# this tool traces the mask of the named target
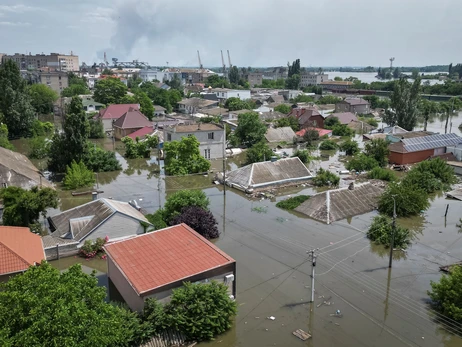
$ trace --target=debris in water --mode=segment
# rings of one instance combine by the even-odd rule
[[[297,330],[293,332],[293,335],[297,337],[303,341],[305,341],[310,338],[311,338],[311,336],[310,334],[306,332],[301,329],[297,329]]]
[[[273,316],[270,316],[266,318],[270,320],[274,320],[277,319]]]
[[[259,213],[267,213],[267,208],[265,207],[253,207],[251,210],[251,211]]]

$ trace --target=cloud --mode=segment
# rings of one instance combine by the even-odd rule
[[[0,26],[15,26],[20,27],[31,26],[31,23],[25,22],[15,22],[1,21],[0,24]]]
[[[97,8],[93,8],[85,14],[81,20],[82,22],[91,23],[98,25],[104,23],[112,23],[113,21],[114,10],[110,8],[100,7],[95,7]]]
[[[38,7],[28,6],[21,4],[17,4],[19,5],[0,5],[0,12],[18,13],[22,13],[34,11],[38,11],[42,10],[42,9]]]

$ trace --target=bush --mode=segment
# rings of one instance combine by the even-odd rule
[[[212,213],[209,211],[197,206],[190,206],[182,208],[181,214],[175,216],[170,222],[170,226],[177,225],[183,223],[187,224],[190,227],[205,238],[210,239],[218,238],[220,233],[217,227],[217,222]]]
[[[66,189],[74,189],[82,187],[91,186],[95,181],[94,174],[90,169],[89,171],[82,161],[77,163],[73,160],[70,167],[67,165],[66,173],[65,177],[63,181],[63,184]]]
[[[292,157],[298,157],[304,164],[308,164],[311,160],[310,152],[307,150],[296,150]]]
[[[445,161],[439,158],[436,158],[424,161],[417,164],[411,169],[402,181],[409,185],[414,185],[424,190],[428,193],[431,193],[436,191],[450,188],[450,185],[456,183],[457,179],[454,173],[454,169],[448,165]]]
[[[324,150],[333,150],[337,149],[338,146],[337,143],[331,140],[326,140],[322,141],[319,147],[319,149]]]
[[[104,259],[106,258],[106,256],[103,247],[108,240],[108,237],[104,238],[106,239],[100,238],[95,239],[97,240],[87,240],[85,241],[83,246],[80,248],[79,253],[80,256],[85,258],[88,259],[92,258],[97,257]]]
[[[155,212],[156,213],[150,214],[148,214],[145,216],[148,220],[154,226],[154,230],[157,230],[165,228],[169,225],[164,221],[164,213],[165,213],[164,209],[160,209]]]
[[[42,136],[49,136],[53,134],[54,130],[54,125],[50,122],[42,122],[38,120],[35,120],[32,125],[31,132],[33,137]]]
[[[383,139],[371,139],[373,140],[367,142],[365,146],[365,154],[375,159],[377,162],[379,166],[384,167],[388,162],[389,149],[388,148],[389,142]]]
[[[143,310],[141,314],[141,320],[147,324],[147,336],[157,336],[170,327],[168,318],[163,305],[154,298],[148,298],[145,302]]]
[[[352,158],[346,165],[347,170],[359,172],[367,171],[371,170],[379,165],[377,161],[373,158],[364,154],[365,153],[359,153],[359,154]]]
[[[279,113],[287,114],[291,112],[292,108],[291,109],[290,105],[285,104],[281,104],[274,107],[274,111],[281,112]]]
[[[124,143],[126,152],[125,153],[125,157],[130,159],[139,158],[150,158],[151,154],[151,149],[157,147],[159,143],[158,137],[154,135],[153,137],[148,135],[144,141],[140,141],[138,136],[135,141],[131,138],[127,136],[120,140]]]
[[[246,164],[249,164],[257,162],[267,161],[271,159],[271,157],[275,155],[275,154],[270,148],[267,143],[266,143],[262,141],[260,142],[255,144],[250,148],[246,151]]]
[[[409,185],[402,182],[391,182],[379,199],[378,209],[380,212],[389,216],[393,216],[393,209],[394,205],[393,198],[394,197],[396,201],[396,208],[397,216],[402,217],[417,215],[428,208],[430,204],[429,203],[428,194],[423,190],[414,186]]]
[[[48,156],[51,144],[51,141],[46,138],[47,137],[41,136],[39,137],[35,137],[31,138],[29,144],[30,148],[29,155],[30,158],[38,159],[42,159]]]
[[[378,216],[374,217],[372,224],[369,229],[366,236],[377,244],[381,244],[388,248],[391,242],[391,236],[393,231],[391,218],[383,215]],[[410,235],[408,229],[397,226],[394,235],[394,247],[399,248],[406,249],[410,241]]]
[[[172,218],[181,213],[183,208],[191,206],[196,206],[208,211],[210,201],[209,200],[203,191],[197,190],[182,190],[175,193],[168,197],[165,203],[163,215],[165,223],[169,223]]]
[[[92,139],[97,139],[104,138],[105,136],[104,128],[101,120],[97,120],[91,119],[89,121],[90,128],[89,133],[89,138]]]
[[[354,135],[354,130],[350,128],[345,124],[336,124],[338,125],[334,125],[332,129],[332,134],[336,136],[348,136],[350,137]]]
[[[292,210],[294,209],[304,202],[310,198],[310,196],[306,195],[300,195],[293,197],[280,201],[276,204],[277,207],[288,210]]]
[[[275,126],[278,127],[291,127],[295,133],[296,132],[298,131],[300,127],[297,118],[293,116],[287,116],[289,117],[280,118],[275,121]],[[286,106],[284,105],[279,105],[282,106]]]
[[[95,146],[90,142],[88,142],[87,147],[87,151],[83,157],[83,161],[89,170],[91,170],[94,172],[104,172],[120,170],[121,166],[115,156],[115,152],[106,151],[99,147]]]
[[[433,302],[433,306],[441,313],[446,316],[462,324],[462,266],[454,266],[448,275],[443,275],[438,283],[431,280],[430,284],[433,290],[427,292]]]
[[[316,176],[312,179],[313,184],[316,186],[338,186],[340,179],[341,178],[328,170],[324,170],[322,167],[318,172]]]
[[[340,123],[338,118],[334,116],[329,116],[329,117],[325,119],[324,124],[325,129],[334,129],[332,128],[336,125],[339,125]]]
[[[348,140],[344,142],[339,146],[340,148],[340,150],[345,151],[346,155],[348,155],[350,156],[355,154],[359,152],[359,147],[357,142],[353,140],[349,139]]]
[[[235,301],[229,298],[228,289],[224,284],[213,281],[210,283],[200,283],[196,284],[184,283],[184,286],[173,291],[170,303],[165,308],[173,327],[185,334],[188,339],[196,341],[210,340],[229,329],[232,325],[232,319],[236,316],[237,310],[237,305]]]
[[[304,136],[303,134],[303,139],[306,143],[307,141],[307,146],[313,145],[312,144],[313,142],[318,140],[320,139],[319,134],[319,132],[313,129],[306,129]]]
[[[368,172],[367,177],[371,179],[378,179],[380,180],[392,182],[397,180],[397,176],[396,176],[395,172],[390,170],[381,168],[377,166],[372,169],[372,170]]]

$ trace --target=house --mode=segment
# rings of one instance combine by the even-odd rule
[[[152,123],[140,112],[138,108],[129,108],[129,110],[125,113],[113,123],[114,133],[114,137],[117,139],[121,139],[126,136],[138,130],[147,126],[152,126]]]
[[[270,104],[271,103],[276,103],[281,104],[285,102],[284,96],[279,94],[273,94],[269,97],[268,97],[266,101]]]
[[[389,146],[390,153],[388,158],[390,163],[401,165],[417,163],[427,159],[435,155],[443,154],[448,152],[447,147],[456,146],[462,144],[462,138],[455,134],[451,133],[449,134],[439,134],[409,138],[402,138],[399,142],[391,143]]]
[[[313,107],[308,107],[298,108],[298,107],[292,109],[288,116],[292,116],[297,118],[301,129],[309,127],[324,128],[324,117]]]
[[[100,110],[98,115],[96,118],[101,120],[103,124],[104,130],[106,132],[112,132],[113,128],[113,122],[119,118],[124,114],[131,108],[139,109],[140,105],[138,104],[111,104],[107,108]]]
[[[105,107],[105,105],[101,103],[94,101],[92,97],[84,95],[84,96],[80,97],[82,98],[82,102],[83,108],[86,113],[98,112]]]
[[[370,104],[368,101],[361,98],[347,98],[342,101],[336,104],[335,111],[338,112],[350,112],[356,114],[369,114],[370,112]]]
[[[357,121],[351,121],[347,126],[351,129],[356,133],[361,134],[368,133],[374,130],[376,128],[375,127],[365,122],[359,120]]]
[[[369,140],[381,138],[382,139],[386,139],[387,135],[387,134],[396,135],[407,133],[408,131],[398,126],[394,126],[392,127],[386,127],[379,129],[375,131],[372,131],[367,134],[363,134],[363,141],[369,141]]]
[[[183,85],[187,84],[191,84],[204,83],[208,77],[217,74],[209,69],[201,68],[203,69],[191,68],[167,68],[162,71],[168,73],[168,80],[172,79],[174,75],[177,75]]]
[[[340,124],[348,125],[350,123],[354,121],[358,121],[358,120],[355,114],[350,112],[343,112],[341,113],[333,113],[327,116],[326,119],[332,118],[335,117],[339,119]]]
[[[216,94],[217,97],[220,102],[224,103],[227,99],[232,97],[237,98],[241,100],[246,100],[251,99],[251,95],[250,90],[238,90],[223,88],[215,88],[210,90],[210,92]]]
[[[206,159],[214,159],[223,158],[224,147],[223,149],[224,141],[224,128],[219,125],[211,123],[197,123],[199,124],[183,125],[179,125],[172,127],[164,127],[164,142],[179,141],[183,137],[185,137],[194,135],[200,143],[199,148],[201,155]],[[168,153],[166,153],[167,157]]]
[[[75,255],[86,240],[95,240],[98,238],[106,238],[110,241],[119,240],[131,236],[145,233],[145,226],[150,226],[151,224],[138,209],[128,203],[109,199],[101,198],[76,207],[53,216],[47,217],[51,234],[43,237],[42,239],[47,260],[55,259],[61,256]]]
[[[263,75],[263,73],[257,72],[251,72],[247,74],[247,80],[249,83],[250,87],[253,87],[257,85],[262,85]]]
[[[311,173],[297,156],[292,158],[282,159],[275,161],[267,161],[250,164],[232,171],[226,173],[225,182],[230,187],[247,192],[252,192],[254,189],[280,185],[283,184],[300,183],[309,180],[313,177]],[[222,175],[218,177],[222,182],[223,178]]]
[[[154,298],[163,303],[169,303],[173,289],[181,288],[184,282],[199,283],[207,283],[213,280],[226,285],[230,297],[236,298],[236,261],[187,225],[182,223],[178,225],[137,236],[121,241],[109,243],[104,247],[108,257],[108,278],[131,309],[139,312],[143,310],[145,299]]]
[[[42,241],[40,236],[31,232],[29,228],[23,227],[0,226],[0,283],[5,281],[10,277],[16,274],[26,271],[30,266],[39,265],[45,257]]]
[[[331,91],[339,90],[343,90],[351,88],[353,86],[353,82],[347,81],[325,81],[318,84],[324,89],[327,90],[333,90]]]
[[[204,109],[204,108],[208,109],[210,108],[217,107],[218,105],[218,101],[202,99],[202,98],[193,97],[193,98],[184,99],[177,103],[178,110],[182,113],[186,113],[190,114],[195,113],[200,109]]]
[[[163,107],[159,105],[153,105],[154,109],[154,116],[158,117],[159,116],[164,116],[166,113],[166,108]]]
[[[270,68],[264,71],[263,70],[263,74],[262,78],[271,80],[286,79],[288,76],[288,68],[286,67],[273,67],[275,68]]]
[[[228,109],[217,107],[213,108],[207,109],[201,109],[197,112],[211,117],[219,117],[223,115],[228,113]]]
[[[285,100],[289,101],[290,100],[295,99],[297,96],[305,94],[302,91],[298,90],[281,90],[283,91],[279,91],[278,94],[283,96]]]
[[[319,137],[328,136],[326,137],[331,137],[332,135],[332,130],[319,128],[305,128],[295,133],[297,137],[303,137],[308,130],[314,130],[318,132],[319,136]]]
[[[148,135],[153,136],[158,136],[159,140],[159,144],[162,145],[163,143],[163,131],[162,131],[158,129],[154,129],[153,125],[149,126],[146,126],[128,135],[126,135],[135,141],[137,137],[140,141],[144,141]]]
[[[404,133],[388,133],[385,138],[388,142],[393,143],[399,142],[403,139],[407,139],[426,136],[435,135],[435,133],[427,131],[408,131]]]
[[[321,83],[325,81],[328,81],[328,74],[320,74],[312,72],[304,72],[300,74],[300,88],[306,87],[309,86],[316,86]]]
[[[377,208],[379,198],[384,190],[368,182],[363,184],[357,185],[352,184],[348,187],[325,191],[314,195],[297,207],[295,211],[299,212],[324,223],[329,224],[335,221],[369,212]]]
[[[295,133],[291,127],[280,127],[278,128],[269,128],[266,133],[265,136],[266,140],[271,143],[284,142],[286,142],[292,144],[295,137],[296,137]]]
[[[286,114],[276,111],[271,111],[267,112],[259,112],[259,119],[263,121],[267,121],[279,119],[288,117],[286,115]]]
[[[25,189],[29,189],[35,186],[49,187],[54,189],[53,185],[43,177],[41,173],[32,163],[27,157],[21,154],[2,147],[0,147],[0,188],[5,188],[9,186],[16,186]]]
[[[149,69],[141,69],[139,72],[139,76],[143,81],[148,82],[146,81],[153,82],[157,81],[161,82],[165,80],[168,80],[168,74],[156,68],[151,68]]]

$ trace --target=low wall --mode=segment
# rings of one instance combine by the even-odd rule
[[[74,243],[76,244],[72,244],[62,245],[58,247],[53,247],[45,249],[46,260],[54,260],[58,259],[58,254],[60,259],[61,258],[66,257],[77,255],[78,251],[77,247],[78,243]]]

